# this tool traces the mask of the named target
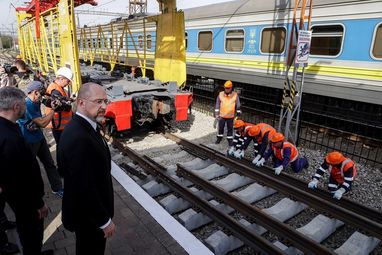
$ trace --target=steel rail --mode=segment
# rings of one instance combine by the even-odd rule
[[[346,210],[353,211],[358,214],[362,216],[373,220],[377,222],[382,223],[382,213],[375,209],[368,207],[344,197],[339,200],[333,200],[332,195],[328,192],[324,190],[320,189],[309,189],[307,183],[295,177],[288,174],[282,172],[279,176],[280,180],[290,184],[306,192],[311,192],[323,199],[327,200],[332,201]],[[274,172],[271,168],[264,166],[263,169],[266,169],[265,173],[271,176],[274,176]],[[241,161],[249,167],[253,168],[255,166],[248,160],[246,159]],[[223,154],[219,152],[214,150],[217,153]],[[213,149],[206,147],[211,150]],[[206,146],[200,145],[204,147]]]
[[[332,200],[328,200],[318,197],[315,192],[302,190],[295,186],[285,182],[280,179],[279,176],[269,176],[264,169],[255,167],[250,167],[236,160],[229,158],[224,155],[206,147],[198,145],[192,142],[169,133],[166,133],[165,136],[170,139],[183,146],[191,148],[200,152],[204,152],[210,158],[215,160],[219,163],[237,171],[241,174],[258,181],[278,190],[282,193],[293,196],[296,199],[314,208],[319,211],[330,214],[334,217],[359,228],[365,230],[379,239],[382,239],[382,224],[378,223],[371,219],[358,214],[358,212],[349,210],[342,207],[337,204]]]
[[[192,191],[176,182],[175,180],[166,174],[162,167],[158,167],[158,165],[153,163],[141,156],[133,150],[124,146],[118,140],[113,140],[113,143],[116,147],[144,169],[152,174],[152,175],[157,177],[167,185],[175,192],[179,194],[192,204],[199,208],[208,216],[231,231],[232,233],[246,244],[251,247],[266,254],[286,254],[270,242],[264,238],[247,229],[246,227],[238,222],[230,216],[220,211],[207,201],[195,195]]]
[[[202,189],[220,199],[230,206],[247,216],[256,219],[257,223],[267,229],[284,237],[293,243],[295,246],[306,254],[335,254],[333,251],[318,243],[284,223],[279,221],[263,212],[259,209],[240,199],[234,196],[222,189],[213,185],[209,182],[198,176],[180,164],[177,164],[177,172],[181,176],[191,181],[195,184],[202,187]]]

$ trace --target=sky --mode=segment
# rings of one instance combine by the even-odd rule
[[[2,10],[2,15],[0,15],[0,32],[9,34],[12,30],[16,30],[16,19],[15,10],[13,6],[18,7],[22,6],[28,0],[0,0],[0,10]],[[98,0],[98,6],[92,6],[88,4],[75,8],[78,9],[96,11],[109,12],[128,13],[129,0]],[[184,9],[216,3],[231,1],[229,0],[177,0],[177,5],[178,9]],[[107,23],[107,21],[116,17],[111,17],[80,14],[79,17],[80,26],[86,25],[94,25],[102,23]],[[148,8],[148,12],[153,13],[158,13],[158,5],[156,0],[147,0]]]

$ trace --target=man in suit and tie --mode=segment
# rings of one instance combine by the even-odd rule
[[[93,83],[86,83],[81,86],[77,99],[77,111],[72,120],[65,128],[58,147],[57,160],[59,171],[63,174],[64,178],[65,190],[63,198],[62,211],[62,220],[64,227],[70,231],[74,231],[76,236],[76,255],[89,254],[95,255],[100,254],[104,254],[106,238],[112,236],[115,231],[115,226],[112,220],[114,212],[114,207],[113,190],[111,172],[111,158],[109,148],[100,133],[97,124],[103,122],[108,102],[107,96],[104,90],[100,85]]]

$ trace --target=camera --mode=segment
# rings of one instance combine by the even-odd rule
[[[44,91],[40,91],[40,92],[42,95],[42,105],[43,103],[46,107],[53,108],[53,104],[59,105],[54,109],[55,112],[70,111],[72,107],[72,105],[71,105],[74,100],[73,99],[58,95],[54,94],[49,94]]]
[[[2,67],[5,73],[10,74],[15,74],[18,70],[16,66],[13,66],[9,64],[3,64]]]

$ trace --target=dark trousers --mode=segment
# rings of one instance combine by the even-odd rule
[[[106,239],[104,237],[104,232],[100,228],[93,226],[88,226],[82,225],[84,226],[79,226],[75,228],[76,242],[76,255],[90,255],[88,254],[97,255],[103,255],[105,250],[106,243]]]
[[[29,146],[31,149],[34,157],[36,157],[37,156],[43,165],[47,175],[51,188],[53,191],[57,191],[62,190],[62,183],[61,178],[58,172],[49,150],[49,148],[45,138],[40,141],[40,142],[29,144]]]
[[[0,248],[7,244],[8,242],[7,233],[6,235],[6,230],[2,227],[2,223],[3,223],[8,220],[4,212],[5,206],[5,202],[4,198],[0,193]]]
[[[19,236],[23,251],[23,255],[37,255],[41,253],[42,244],[43,238],[43,219],[38,219],[38,213],[37,209],[31,208],[26,208],[17,204],[22,202],[18,201],[8,201],[8,203],[15,214],[16,218],[16,223],[17,231]]]
[[[290,163],[290,165],[293,171],[296,173],[300,172],[303,168],[307,167],[308,163],[306,159],[307,158],[301,157],[303,158],[298,158],[294,161]],[[277,167],[281,165],[282,163],[283,162],[275,157],[274,166],[275,167]]]
[[[223,138],[224,134],[224,129],[226,125],[227,127],[227,139],[229,144],[232,144],[233,136],[233,122],[234,118],[219,118],[218,127],[218,132],[217,137],[219,138]]]
[[[63,131],[64,130],[58,130],[52,129],[52,133],[54,137],[57,147],[58,146],[61,135]]]

